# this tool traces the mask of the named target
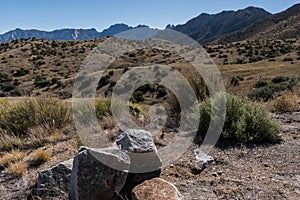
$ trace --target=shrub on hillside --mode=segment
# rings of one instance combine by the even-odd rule
[[[228,93],[226,103],[226,114],[225,121],[222,132],[221,137],[222,140],[228,140],[249,143],[274,142],[279,141],[279,125],[269,117],[268,112],[262,104],[250,101],[251,100],[243,99]],[[200,103],[200,116],[201,118],[199,126],[199,131],[202,137],[205,135],[208,129],[211,118],[211,105],[217,105],[216,102],[219,102],[221,95],[217,95],[215,99],[207,99]],[[212,119],[215,120],[221,120],[219,119]]]
[[[106,98],[98,98],[95,103],[95,105],[96,115],[98,119],[103,118],[101,117],[109,115],[113,114],[111,112],[111,103],[110,99]]]
[[[289,80],[289,78],[285,76],[278,76],[272,79],[273,84],[274,83],[280,83],[285,82]]]
[[[254,85],[254,88],[260,88],[265,86],[268,85],[268,82],[261,80],[257,81]]]
[[[287,89],[287,84],[283,83],[278,83],[280,84],[273,84],[267,85],[263,87],[258,88],[249,93],[248,96],[250,98],[253,100],[261,100],[266,102],[267,101],[274,98],[275,97],[281,92]]]
[[[43,125],[47,127],[61,128],[68,124],[71,120],[71,116],[70,109],[64,102],[58,99],[50,98],[36,98],[38,99],[33,99],[21,101],[17,103],[11,103],[5,100],[0,101],[0,128],[7,131],[8,133],[20,136],[26,135],[27,131],[34,126]]]
[[[271,110],[274,112],[291,112],[300,110],[300,107],[298,97],[295,95],[290,94],[287,94],[280,96],[275,99],[271,104]]]

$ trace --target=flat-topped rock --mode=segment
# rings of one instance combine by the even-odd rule
[[[78,154],[74,159],[72,172],[71,179],[71,185],[70,200],[83,200],[87,199],[92,200],[98,200],[102,199],[105,200],[109,199],[112,200],[117,199],[120,197],[119,193],[125,184],[130,162],[129,158],[126,154],[116,147],[112,147],[103,149],[96,149],[85,147],[81,147]]]

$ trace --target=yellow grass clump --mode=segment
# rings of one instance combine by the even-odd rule
[[[298,111],[300,108],[300,104],[299,97],[295,96],[297,95],[289,94],[285,94],[283,95],[278,97],[272,102],[271,103],[271,111],[276,112],[291,112]]]
[[[11,163],[8,167],[5,172],[8,174],[14,175],[17,176],[22,176],[27,171],[28,165],[26,162],[18,161],[20,162]]]
[[[21,160],[25,157],[26,154],[24,152],[17,150],[12,150],[14,151],[4,153],[0,158],[0,168],[2,167],[6,167],[10,164],[14,163]]]

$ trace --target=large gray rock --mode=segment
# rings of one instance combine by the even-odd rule
[[[111,200],[117,199],[121,196],[119,194],[125,183],[128,172],[129,166],[130,161],[128,156],[117,148],[113,147],[102,149],[94,149],[85,147],[81,147],[78,154],[74,159],[72,172],[71,179],[71,183],[70,200],[87,200],[85,199],[94,200],[106,200],[110,199]]]
[[[116,142],[118,146],[128,154],[130,158],[130,162],[129,173],[127,177],[126,183],[124,188],[122,189],[121,194],[126,197],[130,197],[131,191],[135,186],[147,180],[160,176],[161,169],[162,163],[160,158],[159,158],[157,150],[152,137],[152,133],[142,130],[129,129],[120,135]]]
[[[155,179],[148,180],[135,187],[132,191],[132,192],[131,196],[132,200],[181,200],[184,199],[179,191],[173,184],[166,181],[160,178],[153,178]]]
[[[159,158],[155,144],[151,133],[144,130],[129,129],[122,133],[119,137],[116,142],[119,147],[129,155],[130,159],[130,165],[129,172],[134,173],[142,173],[154,171],[159,170],[162,165],[161,159]]]
[[[62,197],[67,195],[69,191],[70,181],[73,159],[70,159],[70,160],[62,162],[53,167],[49,169],[46,169],[42,171],[38,174],[38,179],[36,187],[36,195],[40,197],[45,196],[52,196],[50,197],[60,196]]]

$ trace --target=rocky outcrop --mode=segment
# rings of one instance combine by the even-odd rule
[[[53,167],[52,168],[41,171],[38,175],[38,179],[35,192],[37,196],[41,197],[45,196],[49,196],[53,197],[58,196],[67,196],[68,192],[69,192],[70,180],[72,168],[73,159],[70,159],[70,160],[62,162]]]
[[[131,190],[137,185],[143,182],[143,181],[151,179],[160,176],[161,169],[162,163],[160,159],[155,145],[151,133],[143,130],[129,129],[121,134],[116,142],[119,147],[130,157],[130,162],[129,173],[126,182],[125,187],[122,189],[121,194],[126,197],[130,196]]]
[[[131,195],[132,200],[179,200],[183,199],[182,196],[176,187],[172,184],[160,178],[153,178],[155,179],[148,180],[137,186],[132,190],[132,197]]]
[[[127,177],[129,166],[130,161],[128,156],[117,148],[112,147],[103,149],[94,149],[85,147],[81,147],[78,154],[74,159],[72,172],[71,179],[71,183],[70,200],[81,200],[85,199],[94,200],[104,199],[103,200],[111,199],[111,200],[120,198],[120,192],[124,185]]]

